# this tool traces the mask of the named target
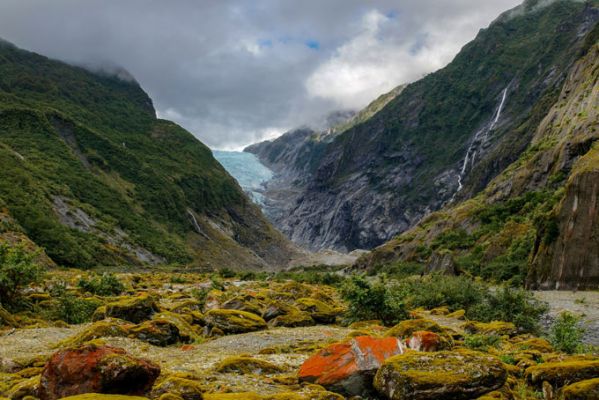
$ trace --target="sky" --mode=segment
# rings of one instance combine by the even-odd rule
[[[167,0],[0,0],[0,37],[22,48],[78,65],[119,66],[129,71],[153,99],[159,117],[174,120],[212,148],[238,150],[249,144],[276,137],[290,129],[306,124],[317,126],[331,111],[360,109],[378,96],[401,84],[411,82],[446,65],[466,43],[504,11],[520,4],[519,0]]]

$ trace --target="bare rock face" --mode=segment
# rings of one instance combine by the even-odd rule
[[[599,162],[595,169],[583,172],[572,177],[566,188],[566,194],[559,208],[556,219],[557,225],[546,227],[545,235],[537,240],[546,242],[538,243],[539,249],[534,262],[532,272],[529,278],[529,286],[544,289],[590,289],[599,287]],[[595,150],[596,158],[599,158],[599,150]]]
[[[42,400],[53,400],[85,393],[99,393],[133,395],[141,395],[149,390],[160,373],[160,367],[149,361],[135,358],[127,354],[123,349],[107,346],[84,345],[80,347],[62,350],[54,354],[47,363],[42,374],[38,391],[38,397]]]

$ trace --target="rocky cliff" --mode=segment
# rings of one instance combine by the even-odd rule
[[[14,224],[2,224],[0,235],[7,237],[26,237],[42,248],[55,263],[66,266],[185,264],[203,268],[273,268],[286,265],[294,251],[290,243],[269,224],[255,205],[249,201],[235,181],[213,157],[211,151],[188,132],[170,121],[157,119],[151,100],[136,81],[118,76],[94,73],[21,50],[6,42],[0,42],[0,203],[3,212]]]
[[[348,251],[358,248],[372,248],[413,226],[425,216],[449,203],[465,200],[475,195],[522,154],[532,141],[537,127],[559,95],[568,72],[579,56],[586,37],[596,24],[599,14],[596,1],[584,2],[566,1],[550,2],[526,1],[523,5],[502,15],[488,28],[481,31],[473,42],[467,44],[447,67],[408,86],[378,111],[327,140],[314,140],[310,131],[290,134],[300,145],[286,137],[280,141],[249,148],[267,163],[273,163],[272,152],[294,157],[280,163],[279,176],[284,177],[283,201],[274,222],[294,241],[314,249],[329,248]]]

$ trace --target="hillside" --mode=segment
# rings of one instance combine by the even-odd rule
[[[447,67],[408,86],[379,111],[336,136],[333,140],[311,148],[303,145],[300,160],[308,174],[298,174],[298,164],[286,162],[280,176],[287,176],[291,168],[295,173],[292,189],[296,194],[294,204],[287,204],[277,225],[295,242],[315,249],[328,248],[350,251],[357,248],[373,248],[414,226],[422,217],[450,203],[467,199],[475,195],[522,154],[532,141],[538,125],[558,98],[568,72],[580,55],[587,36],[599,19],[598,2],[557,1],[552,3],[529,1],[502,15],[465,47]],[[257,152],[249,148],[268,163],[269,153]]]
[[[186,131],[174,123],[156,118],[151,100],[136,82],[104,74],[97,74],[31,53],[3,41],[0,45],[0,196],[4,215],[11,217],[19,229],[3,225],[4,235],[19,231],[44,250],[56,264],[77,267],[127,265],[184,264],[204,268],[270,268],[286,265],[293,250],[287,241],[266,221],[257,207],[247,199],[238,185],[213,157],[211,151]]]
[[[529,288],[554,289],[596,289],[599,285],[599,72],[599,26],[588,37],[580,59],[571,68],[561,92],[538,126],[527,149],[476,197],[432,214],[412,229],[385,244],[360,260],[356,267],[377,271],[400,271],[411,265],[425,265],[426,270],[477,275],[496,282],[509,281],[515,284],[526,283]]]

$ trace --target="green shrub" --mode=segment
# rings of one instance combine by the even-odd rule
[[[93,299],[86,299],[80,298],[73,294],[68,292],[64,283],[60,283],[55,285],[51,292],[52,297],[56,299],[58,303],[57,307],[51,312],[52,319],[61,320],[70,324],[79,324],[91,321],[91,318],[95,310],[101,305],[100,301]]]
[[[114,274],[105,273],[100,276],[94,276],[91,280],[81,279],[78,284],[81,289],[90,293],[102,296],[115,296],[121,294],[125,289],[123,285]]]
[[[384,274],[390,277],[398,279],[405,278],[410,276],[419,275],[424,271],[424,265],[419,263],[409,262],[398,262],[400,263],[384,265],[379,268],[373,269],[371,275],[378,274]]]
[[[490,322],[494,320],[512,322],[523,332],[529,332],[533,333],[538,332],[540,317],[549,310],[546,303],[536,300],[532,293],[523,289],[507,287],[508,286],[494,290],[487,290],[486,294],[479,303],[475,304],[466,310],[466,316],[470,319],[485,322]]]
[[[200,309],[203,309],[204,305],[205,305],[208,294],[211,290],[204,288],[200,289],[194,288],[191,292],[192,296],[197,300],[199,304],[198,305]]]
[[[571,354],[582,351],[582,338],[585,332],[584,328],[580,327],[580,317],[568,312],[562,312],[552,325],[550,335],[550,340],[555,349]]]
[[[226,267],[219,270],[218,273],[220,276],[221,277],[226,279],[231,278],[233,278],[237,276],[237,273],[231,269]]]
[[[387,285],[385,281],[370,282],[364,276],[356,275],[347,280],[341,288],[341,293],[343,297],[348,303],[348,310],[346,314],[346,318],[348,322],[376,319],[380,320],[386,325],[393,325],[408,318],[408,315],[403,294],[395,285]]]
[[[464,339],[464,345],[470,349],[486,351],[491,347],[498,347],[500,343],[501,339],[499,336],[495,335],[473,334],[475,335],[467,335]]]
[[[402,291],[409,296],[408,301],[412,308],[423,307],[428,309],[432,309],[437,307],[446,306],[452,311],[460,309],[468,309],[481,302],[487,291],[485,286],[470,279],[464,276],[457,277],[435,274],[426,276],[419,280],[405,281],[401,283]]]
[[[28,285],[40,281],[42,274],[42,268],[34,261],[38,254],[30,251],[23,245],[10,246],[6,244],[0,244],[0,303],[9,308],[13,308],[17,306],[21,298],[20,293],[21,289]]]

